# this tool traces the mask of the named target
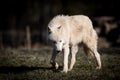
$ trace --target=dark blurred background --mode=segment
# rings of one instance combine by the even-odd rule
[[[116,0],[1,0],[0,3],[0,48],[7,48],[32,49],[38,49],[44,45],[48,45],[47,39],[46,36],[46,31],[48,22],[55,16],[59,14],[70,15],[79,15],[81,14],[89,16],[93,22],[94,27],[96,30],[99,36],[99,42],[98,40],[99,46],[100,47],[120,47],[120,16],[119,7],[120,9],[119,2]]]

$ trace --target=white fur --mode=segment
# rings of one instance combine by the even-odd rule
[[[49,39],[53,41],[54,42],[53,55],[52,53],[51,63],[55,66],[56,63],[55,60],[57,53],[57,51],[62,51],[63,49],[64,53],[64,60],[63,65],[64,63],[63,72],[64,72],[68,73],[67,72],[68,70],[72,70],[73,67],[75,63],[76,59],[75,56],[76,58],[76,54],[78,51],[78,44],[82,43],[84,47],[85,53],[88,55],[93,54],[95,56],[97,63],[97,69],[100,69],[101,67],[101,62],[100,55],[97,50],[97,36],[96,32],[93,28],[93,26],[91,21],[87,16],[81,15],[67,16],[61,15],[59,15],[55,17],[49,22],[48,27],[49,35]],[[68,56],[70,52],[70,46],[71,48],[71,52],[72,56],[71,59],[71,63],[69,69],[68,68]]]

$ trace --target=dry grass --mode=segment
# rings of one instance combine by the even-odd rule
[[[75,65],[73,70],[67,74],[59,72],[62,68],[60,66],[59,70],[56,70],[50,66],[49,61],[51,56],[52,50],[51,48],[41,48],[40,50],[36,51],[30,50],[32,51],[22,50],[16,50],[10,49],[4,50],[0,50],[0,80],[119,80],[120,78],[120,49],[108,48],[99,50],[100,53],[102,53],[101,55],[103,67],[101,70],[95,70],[95,63],[94,59],[89,60],[83,53],[80,48],[78,55],[77,53],[77,61]],[[60,64],[62,67],[62,62],[61,64],[63,54],[59,54],[57,57],[57,60]]]

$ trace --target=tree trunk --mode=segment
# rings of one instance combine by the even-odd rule
[[[26,34],[27,42],[26,40],[27,45],[27,49],[30,50],[31,50],[31,40],[30,27],[28,25],[26,28]]]

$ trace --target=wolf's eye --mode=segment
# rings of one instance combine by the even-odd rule
[[[60,29],[62,27],[60,26],[56,29]]]
[[[62,40],[58,41],[61,42],[62,42]]]
[[[51,31],[48,31],[49,34],[51,34]]]

